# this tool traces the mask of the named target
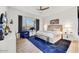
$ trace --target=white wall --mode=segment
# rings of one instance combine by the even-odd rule
[[[4,12],[8,9],[4,6],[5,7],[2,6],[0,6],[0,15],[2,13],[6,13]]]
[[[29,17],[35,19],[37,18],[40,19],[40,22],[42,26],[42,18],[36,15],[33,14],[31,14],[27,12],[23,12],[24,11],[18,10],[19,9],[11,8],[11,7],[8,8],[8,18],[9,18],[9,22],[11,19],[13,19],[13,23],[15,24],[13,26],[14,26],[14,32],[18,32],[18,15],[21,15],[26,17]],[[40,26],[41,27],[41,26]],[[40,29],[41,29],[41,28]]]
[[[55,19],[59,19],[61,25],[62,24],[64,27],[66,23],[67,24],[70,24],[72,28],[72,31],[75,37],[78,39],[79,35],[78,37],[78,25],[77,12],[77,7],[73,6],[74,7],[71,7],[67,9],[65,9],[65,10],[55,14],[49,15],[48,17],[44,17],[48,20],[49,20],[49,22],[47,21],[49,24],[50,20]]]

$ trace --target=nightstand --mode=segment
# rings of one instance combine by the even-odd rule
[[[74,38],[74,36],[72,32],[68,33],[65,32],[63,35],[63,39],[65,39],[70,40]]]

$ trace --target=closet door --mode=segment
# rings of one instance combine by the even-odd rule
[[[36,19],[36,31],[40,30],[39,29],[39,19]]]
[[[20,14],[18,17],[18,32],[22,32],[22,16]]]

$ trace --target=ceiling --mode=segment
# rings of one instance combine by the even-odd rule
[[[41,16],[47,16],[55,14],[63,11],[67,9],[72,8],[71,6],[49,6],[50,8],[41,12],[42,11],[36,10],[40,8],[39,6],[12,6],[10,7],[15,8],[22,11],[30,13]],[[45,7],[46,7],[46,6],[45,5]]]

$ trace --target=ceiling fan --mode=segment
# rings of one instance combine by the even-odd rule
[[[41,7],[37,10],[42,11],[49,9],[49,7],[39,6]]]

